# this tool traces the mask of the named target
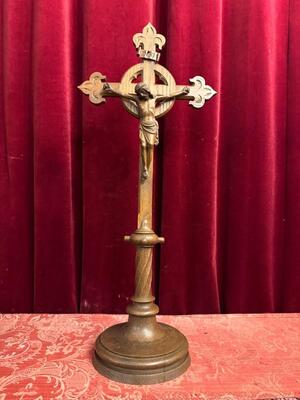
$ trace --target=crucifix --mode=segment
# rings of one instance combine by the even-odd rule
[[[103,375],[113,380],[133,384],[150,384],[162,382],[175,378],[185,371],[190,363],[187,340],[183,334],[171,326],[157,322],[156,317],[159,309],[152,294],[152,259],[154,245],[164,243],[164,238],[157,235],[152,229],[153,147],[159,143],[159,128],[157,120],[171,109],[176,99],[189,100],[189,104],[196,108],[201,108],[208,99],[215,95],[216,91],[206,84],[203,77],[197,76],[190,79],[191,86],[177,85],[171,73],[158,63],[161,51],[166,41],[165,37],[157,33],[152,23],[147,23],[142,32],[133,35],[133,41],[141,62],[128,69],[119,83],[108,83],[105,76],[98,72],[91,73],[89,79],[77,87],[95,104],[104,103],[106,97],[120,97],[126,110],[139,120],[140,161],[137,230],[132,234],[123,238],[136,246],[136,258],[135,291],[127,308],[128,321],[110,327],[100,334],[96,341],[93,363],[94,367]],[[158,79],[161,83],[155,83]]]

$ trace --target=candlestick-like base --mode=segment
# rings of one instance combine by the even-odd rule
[[[152,275],[152,255],[154,244],[164,243],[164,238],[157,236],[148,225],[148,220],[144,219],[138,229],[131,236],[125,236],[125,240],[135,244],[137,248],[136,259],[135,292],[131,299],[133,301],[126,307],[129,315],[128,322],[115,325],[107,329],[98,337],[93,362],[96,369],[103,375],[113,380],[133,384],[149,384],[160,383],[177,377],[187,369],[190,363],[187,340],[178,330],[170,326],[157,322],[156,317],[159,309],[154,300],[151,289]]]
[[[183,373],[190,366],[190,359],[188,351],[188,343],[184,335],[174,328],[168,325],[156,322],[155,317],[138,318],[134,317],[134,320],[129,319],[129,322],[115,325],[104,331],[98,338],[96,342],[96,348],[93,360],[94,367],[103,375],[115,381],[132,384],[150,384],[161,383],[175,378]]]

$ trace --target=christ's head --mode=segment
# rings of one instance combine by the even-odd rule
[[[137,83],[135,87],[135,92],[140,99],[143,100],[148,100],[150,97],[152,100],[153,96],[152,93],[150,91],[149,87],[144,83]]]

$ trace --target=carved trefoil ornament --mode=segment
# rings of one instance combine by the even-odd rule
[[[189,81],[194,84],[190,87],[189,95],[194,97],[194,100],[190,101],[189,100],[189,104],[196,108],[200,108],[204,105],[206,100],[208,100],[214,96],[217,92],[210,86],[205,84],[205,80],[203,77],[199,76],[195,76],[195,77],[189,79]]]
[[[165,37],[161,34],[157,34],[155,27],[149,22],[144,28],[142,33],[138,33],[133,36],[133,41],[136,48],[138,52],[139,58],[150,59],[148,60],[159,61],[160,53],[156,51],[158,47],[161,51],[166,41]]]
[[[106,76],[103,75],[99,72],[95,72],[90,75],[89,80],[84,81],[81,85],[77,87],[85,94],[89,96],[89,100],[94,104],[98,104],[102,103],[106,101],[103,97],[102,95],[103,85],[106,80]]]

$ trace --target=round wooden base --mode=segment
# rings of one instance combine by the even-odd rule
[[[124,323],[115,325],[107,329],[97,338],[95,353],[93,359],[93,364],[98,372],[112,380],[132,384],[150,384],[161,383],[175,378],[185,372],[190,364],[190,359],[188,351],[188,343],[185,337],[177,329],[165,324],[158,323],[155,335],[152,335],[152,331],[143,330],[143,341],[139,331],[136,336],[128,323]]]

